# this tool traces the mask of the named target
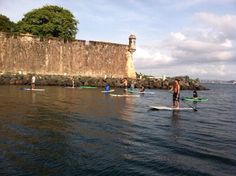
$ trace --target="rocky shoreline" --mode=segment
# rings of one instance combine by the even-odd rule
[[[57,75],[35,75],[36,79],[36,86],[72,86],[72,79],[73,77],[74,81],[76,87],[83,86],[91,86],[104,87],[105,83],[104,78],[83,77],[79,76]],[[135,83],[135,87],[138,88],[142,85],[146,88],[149,89],[170,89],[172,83],[176,77],[171,78],[167,77],[165,80],[154,78],[132,79],[128,79],[128,87],[132,84],[130,83]],[[0,76],[0,85],[30,85],[33,74],[18,74],[6,73],[2,73]],[[201,90],[207,90],[209,89],[201,85],[198,79],[191,79],[187,76],[181,76],[176,78],[180,78],[181,90],[194,90],[192,89]],[[123,87],[122,79],[118,78],[106,78],[106,82],[110,84],[111,87]]]

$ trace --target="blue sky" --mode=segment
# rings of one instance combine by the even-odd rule
[[[9,17],[11,20],[16,22],[22,18],[24,14],[35,8],[39,8],[45,5],[57,5],[70,10],[79,21],[77,39],[103,41],[126,44],[128,43],[128,35],[135,34],[137,38],[137,49],[134,55],[134,59],[135,67],[137,72],[159,76],[163,75],[170,76],[188,75],[193,78],[208,79],[236,80],[236,0],[118,0],[39,0],[0,0],[0,13]]]

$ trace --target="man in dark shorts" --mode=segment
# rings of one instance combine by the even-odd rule
[[[171,91],[173,91],[173,107],[175,108],[179,108],[180,93],[180,86],[179,81],[181,81],[177,78],[176,78],[173,84]]]

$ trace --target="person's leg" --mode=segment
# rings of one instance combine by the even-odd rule
[[[173,107],[174,109],[177,105],[177,101],[176,103],[177,99],[177,94],[175,93],[173,93]]]
[[[175,104],[175,107],[178,108],[179,108],[179,101],[177,100]]]
[[[179,93],[176,97],[176,108],[179,108],[180,102],[180,97],[179,99],[180,95]]]
[[[31,85],[31,89],[35,89],[35,84],[33,82]]]

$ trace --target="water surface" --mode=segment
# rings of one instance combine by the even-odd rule
[[[207,97],[210,101],[197,104],[198,111],[173,112],[167,111],[150,111],[148,105],[171,105],[171,94],[165,90],[150,90],[156,95],[145,95],[138,98],[114,97],[101,93],[101,89],[68,89],[61,87],[45,87],[45,92],[35,92],[19,90],[20,86],[0,86],[0,147],[1,151],[0,158],[0,175],[129,175],[145,175],[176,176],[180,175],[217,176],[236,176],[236,170],[236,108],[236,85],[212,85],[208,85],[211,90],[197,92],[202,97]],[[190,96],[192,91],[181,91],[181,96]],[[193,104],[188,105],[182,102],[181,107],[187,107]],[[115,93],[121,94],[123,90],[119,89]]]

